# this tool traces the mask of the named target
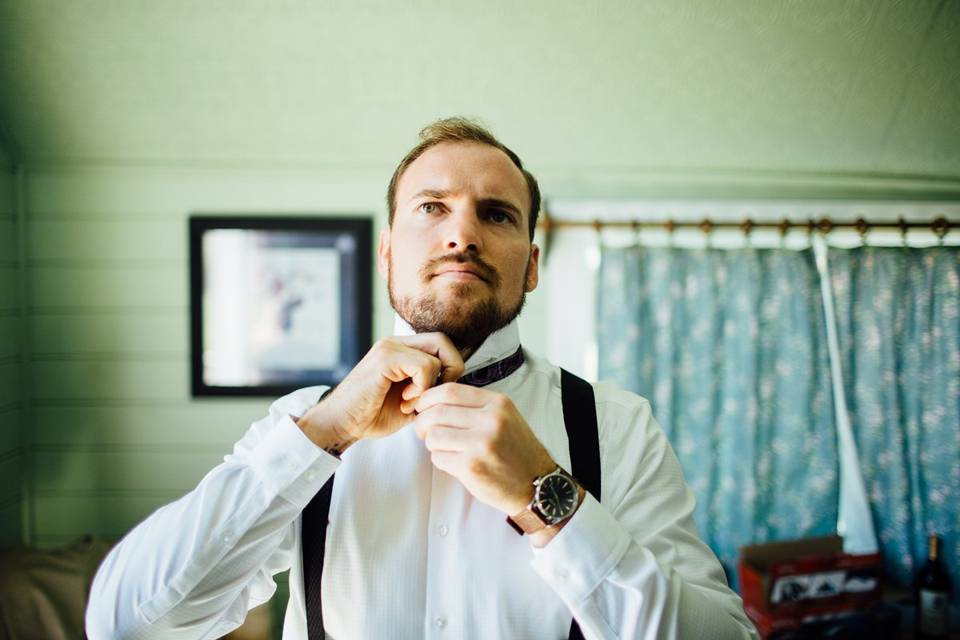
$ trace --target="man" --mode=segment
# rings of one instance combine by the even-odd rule
[[[115,548],[96,574],[87,615],[88,634],[94,638],[214,638],[239,625],[249,609],[269,599],[275,588],[271,575],[290,568],[290,596],[283,637],[305,638],[321,624],[330,638],[567,638],[578,629],[586,638],[742,638],[755,634],[713,554],[698,538],[691,517],[695,505],[675,457],[644,399],[601,383],[594,386],[602,488],[594,497],[569,475],[571,456],[559,369],[520,349],[516,318],[538,279],[539,248],[531,242],[540,200],[537,184],[515,155],[477,124],[453,117],[422,130],[421,141],[398,166],[388,190],[389,226],[379,238],[378,271],[387,279],[391,304],[397,313],[396,336],[380,340],[330,394],[320,387],[302,389],[279,400],[193,492],[152,514]],[[329,512],[314,509],[326,499]]]

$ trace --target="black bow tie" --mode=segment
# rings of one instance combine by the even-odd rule
[[[457,380],[458,383],[479,387],[485,386],[505,378],[514,372],[523,364],[524,360],[522,345],[511,355],[503,359],[466,374]]]

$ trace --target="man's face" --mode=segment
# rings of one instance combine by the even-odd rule
[[[440,331],[446,334],[461,351],[474,351],[488,335],[509,323],[520,311],[526,294],[537,286],[539,249],[529,241],[530,197],[523,174],[500,149],[479,143],[442,143],[430,148],[407,167],[396,188],[396,206],[392,227],[381,232],[378,253],[378,272],[387,279],[392,307],[418,332]]]

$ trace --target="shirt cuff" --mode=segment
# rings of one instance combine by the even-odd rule
[[[340,465],[341,461],[323,450],[311,441],[287,414],[274,423],[268,434],[253,450],[250,457],[250,462],[271,495],[279,495],[295,505],[304,508]]]
[[[531,563],[532,568],[570,605],[582,602],[604,581],[626,552],[631,540],[629,533],[591,494],[587,493],[583,502],[559,533],[542,548],[533,547],[534,557]]]

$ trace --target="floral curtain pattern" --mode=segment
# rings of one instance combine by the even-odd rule
[[[735,566],[742,544],[831,533],[836,529],[838,502],[838,456],[825,324],[818,275],[812,252],[776,249],[704,250],[636,247],[603,248],[599,273],[597,314],[599,375],[649,399],[681,462],[686,479],[697,498],[695,518],[703,538],[715,551],[736,586]]]
[[[829,257],[840,352],[848,408],[868,494],[887,573],[903,584],[910,584],[914,570],[926,560],[926,535],[936,532],[944,537],[943,556],[955,585],[960,577],[960,248],[936,247],[927,249],[866,247],[852,250],[831,250]],[[954,589],[954,602],[960,603],[960,589]]]

